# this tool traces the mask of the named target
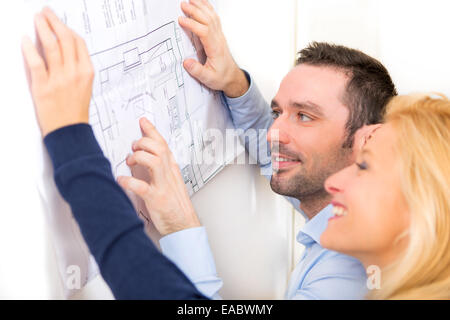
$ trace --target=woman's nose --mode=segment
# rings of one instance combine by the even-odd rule
[[[344,181],[346,181],[351,173],[351,167],[354,165],[351,165],[337,172],[326,179],[324,186],[326,191],[331,194],[335,194],[343,191],[343,188],[345,184]]]

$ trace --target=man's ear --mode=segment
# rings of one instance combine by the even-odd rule
[[[355,152],[359,152],[364,146],[367,142],[372,136],[374,132],[380,128],[384,124],[377,124],[373,125],[365,125],[358,130],[355,134],[354,141],[354,150]]]

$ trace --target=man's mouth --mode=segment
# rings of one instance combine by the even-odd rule
[[[275,170],[278,170],[290,168],[296,166],[298,166],[301,162],[300,160],[284,156],[285,155],[272,155],[272,165]]]

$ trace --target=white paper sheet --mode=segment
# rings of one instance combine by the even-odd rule
[[[225,130],[233,127],[228,111],[220,102],[220,96],[202,86],[188,75],[181,64],[188,57],[203,59],[204,53],[197,39],[180,28],[177,21],[182,14],[179,0],[62,0],[48,1],[24,0],[31,12],[36,12],[46,5],[51,7],[64,22],[84,38],[87,44],[96,72],[90,111],[90,121],[99,144],[111,163],[114,175],[131,175],[130,171],[125,162],[127,156],[131,151],[132,142],[142,137],[138,122],[144,115],[152,122],[167,141],[181,169],[188,190],[191,196],[215,176],[226,164],[230,162],[243,150],[241,146],[234,147],[235,140],[225,140]],[[81,287],[98,274],[98,269],[90,254],[68,207],[60,197],[53,182],[51,166],[47,155],[43,151],[42,172],[38,184],[42,199],[48,210],[48,220],[55,239],[55,247],[67,298],[77,291],[73,286],[73,266],[78,266],[81,274]],[[130,194],[137,211],[146,224],[149,236],[156,242],[160,237],[150,222],[143,202]],[[221,137],[207,132],[212,127],[222,133]],[[147,174],[144,170],[139,170],[132,174],[142,178]],[[214,161],[201,161],[201,159],[214,159]]]

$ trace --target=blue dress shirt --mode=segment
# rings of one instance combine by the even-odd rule
[[[306,222],[304,226],[297,236],[297,241],[305,247],[303,255],[293,272],[290,279],[285,299],[363,299],[366,293],[366,273],[361,263],[354,258],[323,248],[320,244],[320,237],[327,225],[328,219],[332,216],[331,205],[325,208],[314,217]],[[219,291],[223,283],[217,274],[212,253],[209,245],[205,227],[199,227],[185,230],[165,236],[160,241],[163,253],[178,266],[205,296],[216,299],[220,298]],[[251,77],[246,73],[250,86],[248,91],[243,96],[233,99],[223,96],[224,103],[229,107],[234,124],[237,129],[243,129],[241,139],[250,155],[257,161],[261,168],[261,173],[269,179],[272,173],[270,152],[260,152],[266,148],[270,151],[266,137],[266,133],[273,121],[269,106],[262,96]],[[307,218],[300,209],[300,202],[296,199],[286,197],[298,211]],[[256,129],[257,134],[245,135],[248,129]],[[248,147],[257,143],[258,149]]]

